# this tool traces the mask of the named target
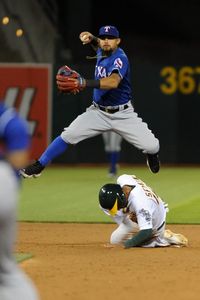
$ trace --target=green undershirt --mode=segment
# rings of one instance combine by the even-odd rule
[[[152,237],[152,227],[151,229],[147,229],[139,231],[134,237],[125,241],[124,244],[125,248],[138,247],[140,246],[145,242],[151,239]]]

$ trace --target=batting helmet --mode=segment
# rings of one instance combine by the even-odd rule
[[[120,185],[116,184],[108,183],[101,187],[100,191],[99,192],[99,202],[101,207],[105,209],[109,210],[109,211],[111,215],[115,215],[117,211],[118,210],[122,208],[126,207],[128,202],[124,193]]]

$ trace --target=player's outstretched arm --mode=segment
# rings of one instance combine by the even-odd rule
[[[97,51],[99,44],[99,39],[93,35],[93,34],[87,31],[83,31],[85,32],[81,32],[79,36],[79,38],[81,41],[83,45],[90,44],[95,51]]]
[[[124,242],[124,247],[127,248],[136,247],[140,246],[145,242],[151,239],[152,237],[152,229],[147,229],[139,231],[136,235],[135,234],[133,238],[129,239]]]

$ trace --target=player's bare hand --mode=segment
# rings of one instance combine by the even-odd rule
[[[80,33],[79,37],[83,45],[87,44],[91,42],[93,38],[93,35],[89,32],[85,31]]]

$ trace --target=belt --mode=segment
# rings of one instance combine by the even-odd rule
[[[114,108],[110,108],[96,104],[94,101],[93,104],[96,108],[98,108],[103,111],[107,113],[112,114],[118,112],[118,111],[127,109],[129,106],[128,104],[122,105],[119,106]]]
[[[163,223],[157,228],[157,232],[158,231],[164,226],[165,222],[164,220]]]

